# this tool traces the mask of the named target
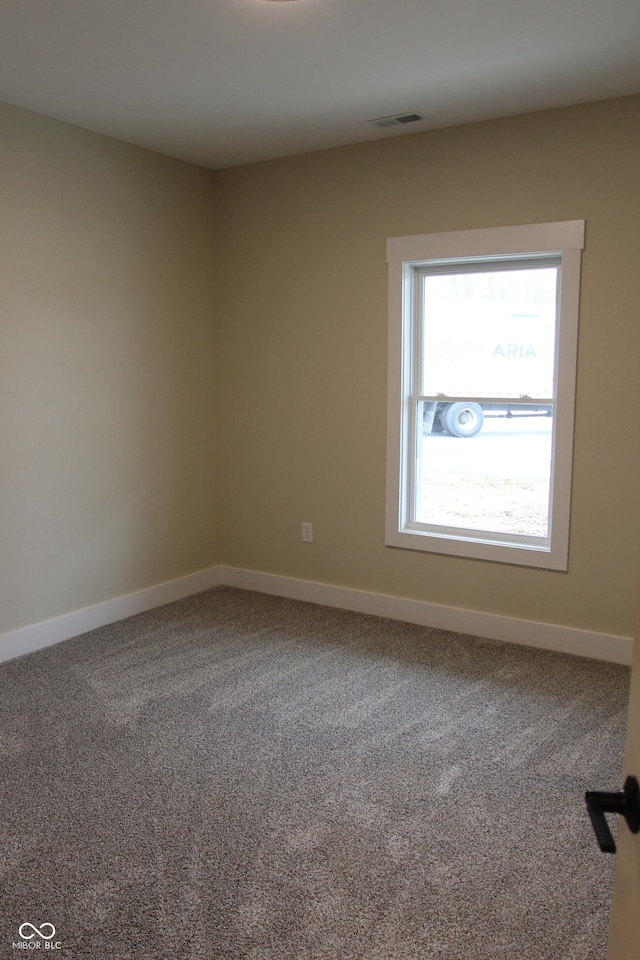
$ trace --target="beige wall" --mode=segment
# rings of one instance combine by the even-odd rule
[[[634,627],[640,527],[638,487],[639,349],[640,98],[635,97],[343,148],[225,171],[217,175],[225,243],[222,264],[226,276],[220,314],[220,346],[224,364],[219,384],[225,407],[222,444],[222,552],[226,564],[606,633],[631,636]],[[588,236],[584,255],[570,561],[566,574],[384,548],[387,299],[384,239],[394,235],[585,218]],[[314,522],[314,544],[300,543],[300,521]]]
[[[638,414],[638,315],[640,99],[636,97],[349,147],[213,173],[15,109],[0,107],[0,633],[223,562],[230,565],[607,633],[633,633],[640,534]],[[384,546],[387,298],[385,254],[386,236],[576,218],[588,222],[584,255],[570,564],[566,574],[391,549]],[[314,544],[300,543],[300,521],[314,522]]]
[[[55,616],[216,564],[220,560],[215,525],[215,380],[213,248],[216,220],[210,172],[16,109],[0,105],[0,633]]]

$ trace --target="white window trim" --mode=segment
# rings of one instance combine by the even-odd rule
[[[584,248],[585,220],[548,223],[388,238],[389,298],[386,545],[395,547],[558,570],[567,570],[568,560],[578,329],[581,252]],[[452,533],[417,530],[409,525],[410,466],[409,406],[411,397],[410,368],[412,347],[411,328],[411,278],[413,265],[428,261],[558,254],[562,257],[557,331],[557,404],[554,419],[551,487],[550,544],[546,545],[511,543],[508,537],[469,531],[468,538],[457,531]]]

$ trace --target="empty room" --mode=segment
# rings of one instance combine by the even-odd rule
[[[363,0],[127,0],[4,0],[0,6],[0,958],[52,951],[63,960],[637,960],[640,938],[640,665],[637,636],[640,559],[639,437],[640,7],[626,0],[516,4]]]

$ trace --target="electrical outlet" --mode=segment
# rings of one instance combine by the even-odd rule
[[[302,542],[311,543],[313,542],[313,527],[312,523],[308,522],[302,522],[301,538]]]

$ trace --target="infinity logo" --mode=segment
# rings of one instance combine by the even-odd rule
[[[55,929],[54,925],[48,922],[43,923],[39,928],[28,922],[23,922],[19,928],[19,936],[25,940],[31,940],[36,935],[40,937],[44,940],[49,940],[53,938],[55,934]],[[30,933],[23,932],[28,928],[29,928],[34,932]],[[49,933],[45,933],[45,928],[48,928],[52,931]]]

